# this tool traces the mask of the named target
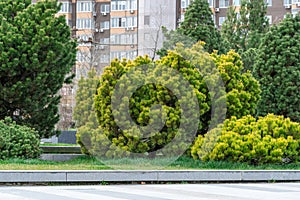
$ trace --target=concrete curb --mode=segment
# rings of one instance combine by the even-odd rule
[[[190,182],[240,182],[263,181],[300,181],[300,170],[92,170],[88,171],[80,170],[70,170],[66,171],[60,170],[36,170],[32,171],[22,170],[0,170],[0,183],[45,183],[56,182],[63,183],[98,182],[106,181],[107,182],[179,182],[183,181]]]
[[[82,154],[41,154],[40,158],[41,160],[56,161],[67,161],[80,157],[85,156]]]

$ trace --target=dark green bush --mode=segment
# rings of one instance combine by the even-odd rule
[[[270,31],[265,35],[259,48],[259,53],[256,59],[253,72],[254,75],[259,82],[262,90],[261,99],[258,103],[257,110],[259,116],[264,116],[269,113],[273,113],[277,115],[282,115],[289,118],[293,121],[300,122],[300,53],[300,43],[298,42],[300,39],[300,18],[299,14],[294,17],[291,15],[287,15],[282,21],[275,26],[272,26]]]
[[[198,136],[197,140],[192,148],[192,155],[194,159],[200,159],[204,161],[216,160],[221,161],[245,162],[253,164],[276,163],[296,162],[299,158],[300,142],[300,123],[292,122],[289,118],[285,118],[282,116],[277,116],[273,114],[270,114],[265,117],[261,117],[257,120],[253,117],[248,115],[240,119],[233,117],[225,121],[224,125],[209,132],[202,136]]]
[[[30,158],[37,158],[41,152],[39,146],[40,142],[38,133],[34,130],[30,128],[25,126],[17,125],[12,119],[7,117],[4,120],[0,120],[0,159],[21,158],[25,159]]]

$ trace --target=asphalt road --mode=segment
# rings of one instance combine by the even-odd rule
[[[300,200],[300,183],[249,184],[242,183],[244,184],[176,184],[154,185],[123,185],[75,186],[32,186],[10,187],[4,186],[0,187],[0,199],[3,200],[72,200],[70,199],[79,200]]]

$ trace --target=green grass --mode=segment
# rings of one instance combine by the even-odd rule
[[[173,159],[155,159],[151,160],[147,159],[130,159],[126,158],[115,160],[110,160],[104,163],[109,163],[109,165],[104,164],[97,159],[85,156],[86,157],[80,157],[73,160],[64,162],[44,161],[36,159],[23,160],[17,159],[0,161],[0,170],[109,170],[113,169],[134,170],[153,170],[157,169],[176,170],[213,170],[220,169],[245,170],[300,170],[300,164],[272,165],[264,165],[256,166],[245,164],[240,163],[220,162],[204,162],[196,161],[190,158],[186,157],[182,157],[170,164]],[[165,163],[169,163],[168,167]]]

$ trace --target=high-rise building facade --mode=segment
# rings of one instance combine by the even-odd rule
[[[265,0],[266,4],[268,5],[266,18],[267,16],[270,24],[274,24],[277,23],[282,20],[287,13],[290,13],[295,14],[299,12],[300,8],[300,0]],[[241,0],[208,0],[209,5],[212,10],[213,14],[213,18],[217,27],[219,28],[223,25],[222,24],[226,19],[226,13],[229,6],[235,6],[238,13],[241,5]],[[181,20],[183,20],[186,9],[192,1],[193,0],[181,0]]]
[[[176,29],[180,16],[180,10],[181,0],[59,0],[62,4],[62,8],[58,15],[65,15],[67,22],[72,28],[72,35],[77,38],[78,42],[77,65],[76,69],[77,78],[86,74],[87,69],[94,67],[101,72],[103,68],[109,64],[111,60],[116,58],[121,59],[125,58],[129,59],[133,59],[138,55],[148,54],[152,57],[155,57],[155,51],[161,47],[163,38],[161,27],[164,26],[169,29]]]

